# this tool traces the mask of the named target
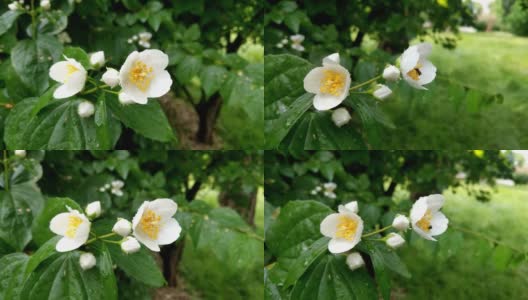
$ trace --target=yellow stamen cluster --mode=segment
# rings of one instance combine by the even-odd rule
[[[358,223],[357,221],[347,216],[340,216],[339,218],[339,222],[337,226],[336,237],[341,238],[348,240],[353,240],[356,232],[357,231]]]
[[[425,232],[429,232],[430,231],[432,227],[431,226],[432,214],[431,210],[427,210],[423,217],[419,220],[416,224],[419,228]]]
[[[141,90],[146,91],[150,84],[152,77],[153,68],[148,66],[144,63],[140,61],[136,61],[133,66],[129,74],[129,80]]]
[[[70,238],[74,238],[77,230],[80,225],[82,224],[83,220],[78,216],[74,215],[70,215],[68,218],[68,225],[67,229],[65,233],[65,236]]]
[[[339,96],[343,91],[346,79],[344,74],[331,70],[323,70],[324,75],[321,81],[320,90],[321,93],[329,94],[335,96]]]
[[[74,73],[80,70],[75,66],[72,64],[67,64],[67,75],[70,76]]]
[[[160,225],[161,217],[151,210],[147,210],[143,215],[140,221],[140,225],[142,230],[152,239],[157,239],[160,228]]]
[[[407,71],[407,75],[413,79],[413,80],[418,81],[420,76],[422,75],[422,71],[421,73],[420,69],[422,66],[421,64],[417,64],[415,68],[414,68],[408,72]]]

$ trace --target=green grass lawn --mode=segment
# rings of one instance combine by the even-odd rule
[[[394,97],[381,105],[395,123],[396,129],[383,129],[384,137],[383,144],[374,147],[384,149],[519,149],[528,147],[528,121],[528,51],[528,38],[515,37],[506,33],[477,33],[462,35],[455,50],[445,49],[438,45],[434,46],[431,60],[438,68],[437,79],[428,85],[429,91],[419,91],[408,87],[403,81],[394,86]],[[503,103],[494,102],[488,103],[491,95],[503,95]],[[466,88],[474,91],[467,94]]]
[[[493,262],[493,252],[491,242],[454,230],[454,226],[468,229],[528,253],[528,187],[499,187],[489,203],[478,202],[461,189],[445,192],[446,200],[444,211],[453,226],[436,243],[423,240],[413,236],[409,246],[402,249],[401,254],[413,275],[412,279],[396,278],[395,299],[526,299],[528,294],[528,260],[518,266],[500,270]]]

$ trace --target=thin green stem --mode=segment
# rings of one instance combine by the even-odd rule
[[[461,232],[472,235],[476,237],[481,238],[493,243],[504,246],[513,250],[517,252],[523,253],[526,252],[519,249],[518,249],[493,238],[489,237],[477,232],[475,232],[465,228],[459,227],[455,225],[450,224],[449,226],[454,229]]]
[[[94,92],[98,89],[99,89],[97,86],[93,88],[88,90],[81,93],[81,95],[84,95],[89,94]]]
[[[100,236],[97,236],[93,238],[88,240],[85,244],[86,245],[87,245],[94,242],[99,239],[102,239],[116,235],[116,233],[112,233],[114,232],[110,233]]]
[[[378,75],[380,76],[377,76],[367,81],[352,87],[349,90],[351,91],[357,89],[361,87],[369,84],[375,81],[376,81],[382,77],[382,75]]]
[[[4,173],[4,187],[6,191],[9,191],[9,166],[7,154],[7,150],[3,150],[3,155]]]
[[[105,240],[101,240],[108,243],[117,244],[121,244],[121,241],[117,241]]]
[[[35,9],[34,0],[31,0],[31,8],[32,26],[33,40],[36,40],[37,36],[37,30],[36,17],[36,13]]]
[[[103,89],[104,91],[110,93],[118,95],[119,93],[120,92],[108,90],[107,89]]]
[[[389,225],[389,226],[382,228],[366,234],[362,235],[362,238],[368,237],[382,232],[391,228],[392,228],[392,225]]]

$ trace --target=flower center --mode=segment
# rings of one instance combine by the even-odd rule
[[[339,96],[342,92],[343,88],[345,84],[345,75],[341,73],[331,70],[324,70],[324,76],[321,81],[320,92],[328,94],[335,96]]]
[[[422,71],[421,73],[420,69],[422,66],[421,64],[417,64],[413,69],[408,72],[407,71],[407,75],[413,79],[413,80],[418,81],[420,76],[422,75]]]
[[[133,66],[129,74],[129,80],[137,87],[144,92],[149,87],[152,77],[153,68],[148,66],[144,63],[140,61],[136,61]]]
[[[416,224],[417,226],[425,232],[429,232],[432,228],[431,223],[432,218],[432,214],[431,210],[428,209],[424,215]]]
[[[340,216],[339,218],[339,222],[337,226],[336,237],[341,238],[348,240],[353,240],[358,226],[358,222],[355,220],[349,217],[345,216]]]
[[[141,229],[148,235],[148,237],[154,240],[157,239],[158,234],[160,229],[160,225],[161,217],[151,210],[147,210],[143,215],[140,222]]]
[[[67,229],[65,233],[65,236],[69,238],[74,238],[77,230],[80,225],[83,221],[79,216],[71,215],[70,215],[68,219],[68,225]]]
[[[74,73],[79,71],[79,69],[75,66],[72,64],[67,64],[67,69],[66,80],[65,78],[64,83],[66,83]]]

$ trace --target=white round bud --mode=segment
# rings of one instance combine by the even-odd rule
[[[337,127],[340,127],[346,124],[351,120],[351,116],[346,108],[339,108],[335,110],[334,110],[332,114],[332,120]]]
[[[40,6],[41,6],[43,10],[49,10],[51,8],[51,4],[49,0],[43,0],[41,1],[40,2]]]
[[[124,237],[128,236],[131,232],[132,228],[132,226],[131,222],[127,220],[122,218],[118,218],[118,220],[115,224],[112,229],[113,232],[119,235]]]
[[[80,265],[83,270],[87,270],[93,268],[96,264],[96,260],[95,256],[91,253],[84,253],[80,255],[79,262]]]
[[[400,77],[400,70],[396,67],[392,65],[389,65],[389,66],[385,68],[382,75],[385,80],[390,81],[397,81]]]
[[[88,217],[93,218],[99,217],[101,214],[101,205],[100,201],[95,201],[88,204],[85,210]]]
[[[388,246],[394,249],[398,248],[405,244],[405,241],[401,235],[394,233],[389,233],[387,236],[386,243]]]
[[[103,66],[105,63],[105,56],[103,51],[97,51],[99,52],[92,53],[90,56],[90,62],[91,66],[95,68],[99,68]]]
[[[361,267],[365,264],[363,259],[359,253],[358,252],[354,252],[347,255],[346,262],[346,263],[350,269],[351,270],[355,270]]]
[[[107,71],[102,75],[102,79],[101,79],[104,83],[112,88],[118,85],[120,80],[119,73],[120,72],[115,69],[111,68],[107,68]]]
[[[349,211],[353,213],[358,213],[358,202],[356,201],[352,201],[348,203],[343,206]]]
[[[93,104],[89,101],[84,101],[78,104],[78,115],[83,118],[85,118],[89,117],[93,115],[95,111],[95,108]]]
[[[387,86],[386,85],[378,84],[377,89],[373,92],[373,96],[378,99],[383,100],[387,98],[392,94],[392,90]]]
[[[399,214],[394,218],[392,225],[394,228],[400,231],[403,231],[409,228],[410,223],[409,219],[406,216]]]
[[[9,4],[8,5],[8,9],[12,11],[15,11],[19,9],[20,7],[19,2],[18,4],[15,0],[15,2],[13,2]]]
[[[15,156],[21,157],[22,158],[26,157],[27,154],[26,150],[15,150],[14,152]]]
[[[130,237],[126,237],[122,243],[121,241],[121,247],[122,251],[128,254],[134,253],[140,250],[140,245],[136,238]]]

